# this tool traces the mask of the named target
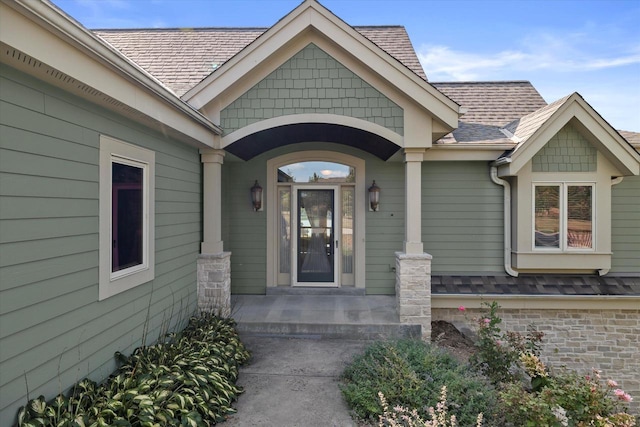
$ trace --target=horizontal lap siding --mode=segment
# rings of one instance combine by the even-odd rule
[[[27,381],[31,398],[42,394],[50,398],[86,375],[97,381],[105,378],[115,367],[113,356],[115,351],[129,352],[140,344],[145,322],[148,316],[148,342],[157,339],[161,324],[171,321],[172,328],[196,307],[196,264],[201,238],[201,193],[199,156],[197,150],[167,139],[160,133],[131,122],[3,66],[0,81],[0,356],[0,425],[11,425],[19,405],[25,404]],[[99,143],[100,133],[156,151],[156,264],[154,281],[98,302]]]
[[[367,189],[375,179],[377,185],[381,188],[379,209],[376,213],[366,209],[366,294],[372,294],[391,295],[395,294],[395,253],[403,250],[405,210],[404,181],[404,164],[400,162],[384,162],[376,158],[369,157],[366,164],[366,183]]]
[[[484,272],[503,274],[503,188],[490,181],[488,165],[484,162],[425,162],[422,166],[422,207],[422,232],[425,251],[433,255],[432,270],[433,274],[464,274]]]
[[[640,275],[640,176],[626,177],[620,184],[613,186],[612,191],[612,264],[611,273],[629,273]]]
[[[247,162],[226,162],[223,166],[223,211],[222,215],[223,227],[223,238],[225,251],[231,251],[231,285],[233,294],[264,294],[266,290],[266,224],[267,212],[265,203],[262,211],[254,212],[251,203],[250,189],[257,179],[263,188],[263,201],[267,200],[266,175],[266,159],[261,155]]]

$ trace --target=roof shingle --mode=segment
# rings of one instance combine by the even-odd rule
[[[100,29],[92,31],[109,43],[176,93],[181,96],[265,32],[268,28],[206,28],[184,29],[171,28],[167,29]],[[426,77],[404,27],[400,26],[367,26],[354,29],[425,80]]]

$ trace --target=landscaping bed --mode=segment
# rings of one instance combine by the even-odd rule
[[[532,325],[526,334],[501,330],[498,304],[483,304],[480,316],[471,320],[476,325],[474,343],[448,322],[432,322],[433,343],[411,340],[374,343],[344,371],[342,389],[344,398],[361,426],[418,426],[441,427],[457,426],[560,427],[632,427],[638,424],[638,415],[628,413],[631,396],[619,388],[615,380],[601,378],[601,371],[577,372],[562,368],[548,368],[540,359],[540,350],[544,335]]]
[[[41,396],[28,402],[18,413],[18,423],[19,427],[38,426],[76,427],[101,426],[210,426],[226,419],[227,415],[235,412],[231,405],[242,391],[236,384],[239,367],[251,356],[238,337],[233,320],[206,314],[202,314],[191,318],[186,328],[178,333],[168,334],[155,345],[139,347],[128,357],[120,353],[115,355],[119,367],[107,380],[100,384],[85,379],[73,386],[67,394],[62,394],[48,402]]]

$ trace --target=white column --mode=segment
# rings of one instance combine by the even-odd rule
[[[425,148],[405,148],[405,206],[405,227],[404,254],[423,254],[423,249],[421,223],[421,203],[422,199],[421,190],[421,166],[424,156]]]
[[[223,252],[221,213],[222,197],[221,174],[221,168],[225,154],[223,150],[211,149],[201,149],[200,152],[203,165],[203,241],[201,244],[201,254],[218,254]]]

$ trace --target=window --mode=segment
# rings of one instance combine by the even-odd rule
[[[534,249],[542,249],[567,251],[574,250],[593,250],[593,213],[594,209],[593,198],[594,184],[554,183],[552,184],[534,184]]]
[[[154,152],[101,135],[100,146],[100,269],[99,300],[104,299],[154,279],[154,179],[155,157]]]

